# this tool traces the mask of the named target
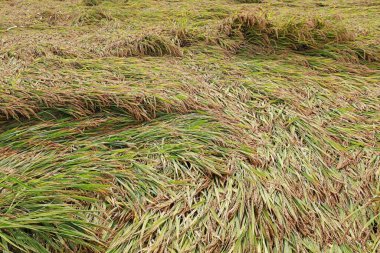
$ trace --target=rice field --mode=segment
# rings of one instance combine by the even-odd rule
[[[288,253],[292,252],[377,253],[380,248],[380,2],[375,0],[63,0],[0,0],[0,253],[114,253],[147,252],[180,253],[189,252]]]

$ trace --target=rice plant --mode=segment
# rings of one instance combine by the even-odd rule
[[[242,3],[261,3],[264,1],[262,0],[237,0],[237,2]]]
[[[84,0],[82,1],[84,5],[89,6],[95,6],[99,5],[102,1],[100,0]]]
[[[150,34],[148,35],[143,35],[143,36],[127,40],[119,41],[113,43],[106,48],[106,53],[117,56],[121,57],[136,56],[162,56],[166,55],[177,56],[182,56],[182,52],[179,46],[178,46],[172,41],[164,37],[154,34]]]
[[[171,1],[136,0],[130,1],[0,1],[0,252],[102,253],[152,252],[378,252],[380,248],[380,173],[380,111],[379,18],[377,5],[368,1],[354,2],[326,0],[323,5],[310,1],[245,1],[205,0]]]
[[[77,18],[74,23],[76,24],[83,25],[98,25],[103,21],[108,21],[113,20],[113,17],[107,13],[100,9],[92,9],[81,15]]]

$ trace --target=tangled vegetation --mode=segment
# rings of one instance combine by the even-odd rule
[[[179,252],[378,252],[380,248],[380,25],[380,7],[375,0],[343,1],[327,0],[322,2],[293,0],[282,1],[190,0],[186,1],[122,0],[21,0],[0,1],[0,252],[70,252],[74,253]]]

